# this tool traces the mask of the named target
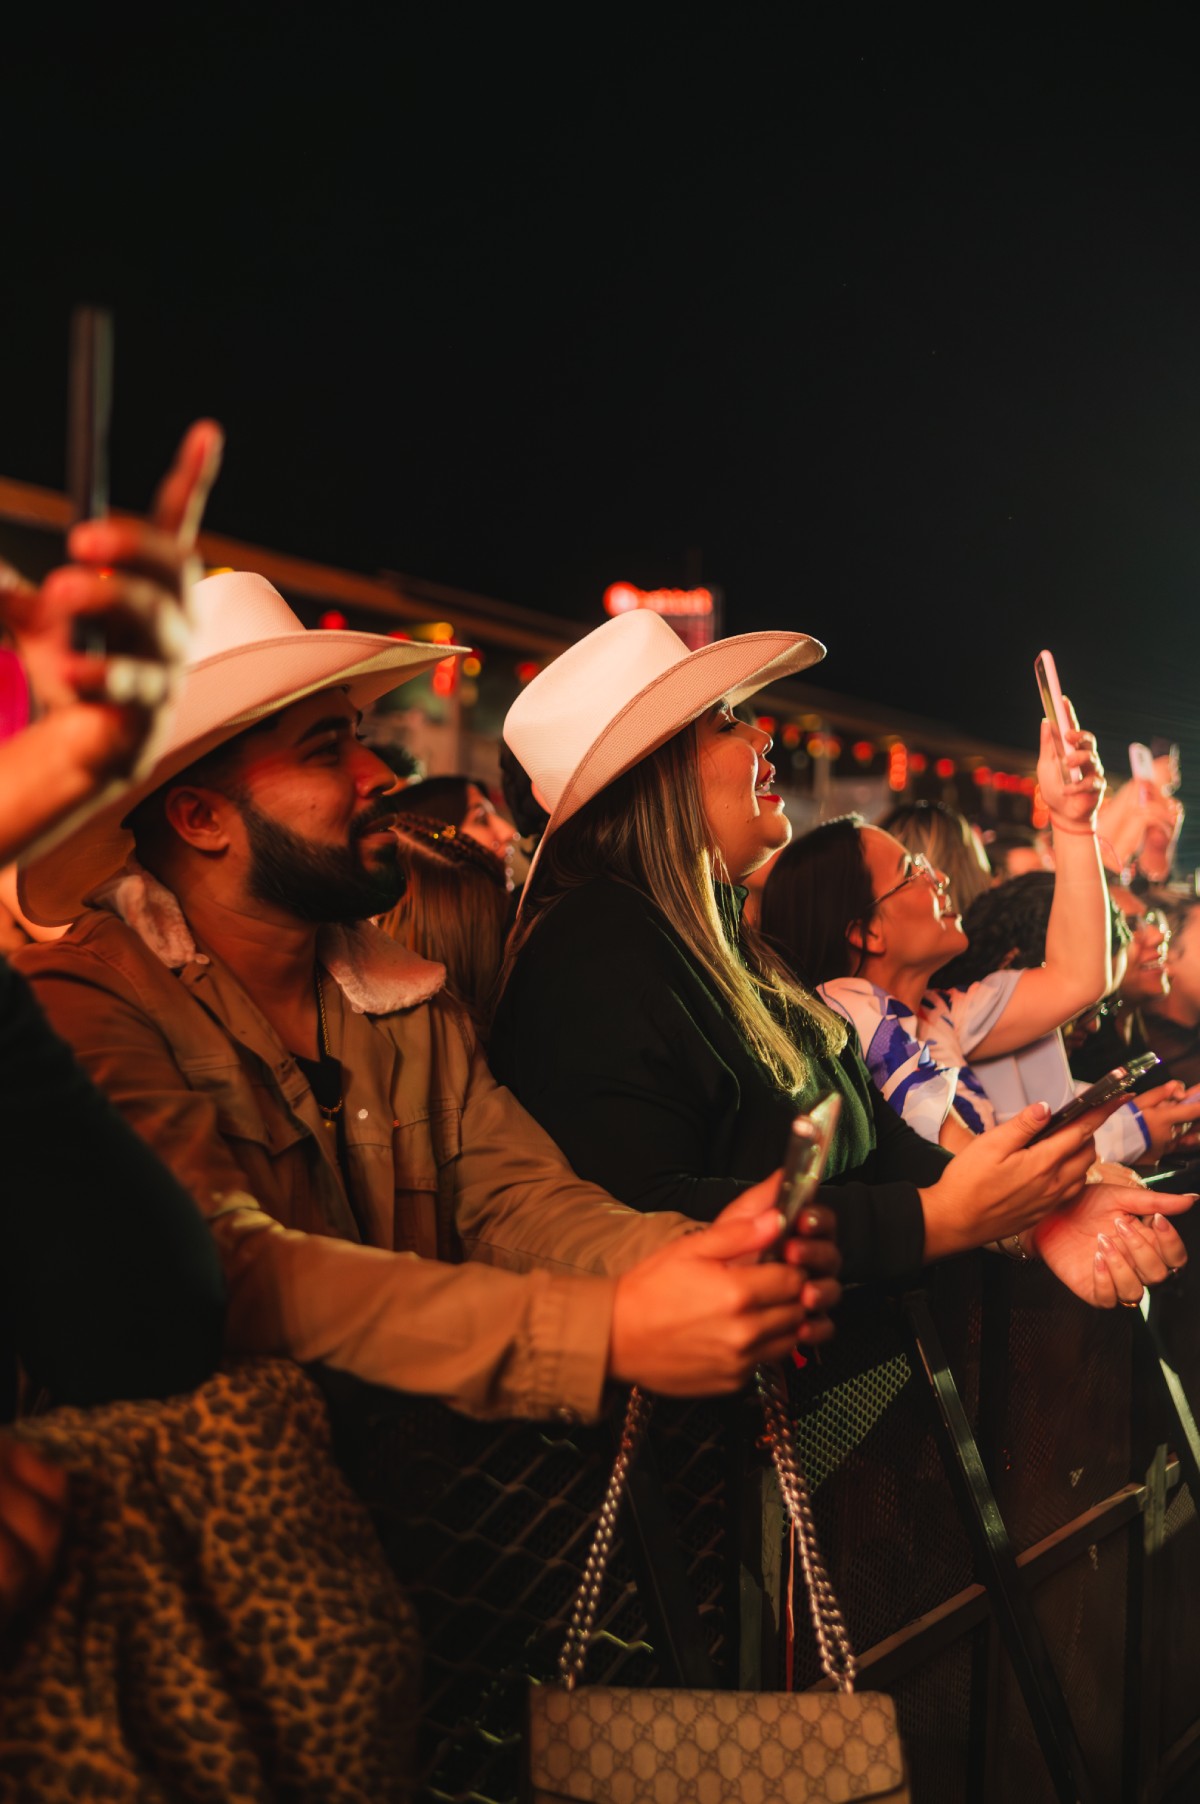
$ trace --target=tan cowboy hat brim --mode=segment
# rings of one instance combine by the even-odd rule
[[[142,800],[186,767],[259,720],[325,688],[343,688],[356,707],[363,708],[395,688],[431,669],[445,657],[464,654],[466,647],[385,639],[383,635],[346,631],[318,630],[289,633],[222,650],[188,667],[160,749],[147,769],[47,851],[35,854],[18,874],[18,894],[22,908],[33,922],[48,926],[67,924],[79,915],[88,896],[121,869],[133,848],[133,836],[122,823]]]

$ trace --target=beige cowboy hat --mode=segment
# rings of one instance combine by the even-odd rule
[[[152,763],[128,786],[46,853],[34,856],[18,875],[21,906],[34,922],[53,926],[75,919],[90,894],[121,869],[134,846],[125,820],[139,802],[191,763],[257,721],[323,688],[342,687],[356,707],[363,707],[447,657],[466,653],[462,646],[401,641],[379,634],[339,630],[307,630],[280,593],[261,575],[230,571],[201,580],[193,590],[191,648],[170,716]]]
[[[646,609],[615,616],[571,647],[531,681],[509,709],[502,736],[531,779],[535,797],[550,815],[543,840],[610,784],[724,697],[734,705],[768,684],[817,663],[827,650],[816,638],[792,632],[770,631],[738,635],[690,652],[664,618]]]

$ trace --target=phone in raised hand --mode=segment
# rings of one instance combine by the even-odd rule
[[[840,1114],[841,1100],[836,1093],[828,1092],[810,1110],[794,1117],[790,1131],[787,1152],[776,1205],[785,1220],[779,1238],[763,1257],[779,1260],[783,1243],[793,1234],[802,1211],[812,1199],[822,1179]]]
[[[1132,742],[1129,746],[1129,757],[1132,776],[1139,783],[1139,800],[1144,807],[1150,803],[1154,790],[1160,787],[1157,783],[1152,752],[1143,742]]]
[[[73,523],[103,517],[109,508],[108,447],[112,400],[113,338],[112,315],[104,309],[79,305],[72,314],[70,336],[67,439],[67,485]],[[86,655],[104,657],[108,648],[102,622],[81,615],[72,630],[73,649]]]
[[[1067,762],[1068,734],[1074,730],[1064,699],[1053,655],[1047,650],[1042,650],[1035,661],[1035,677],[1037,682],[1045,716],[1049,724],[1064,782],[1079,782],[1083,780],[1081,771]]]

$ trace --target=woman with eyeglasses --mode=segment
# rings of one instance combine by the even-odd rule
[[[1115,897],[1122,893],[1110,883],[1109,916],[1114,989],[1094,1010],[1015,1055],[972,1063],[1001,1120],[1020,1109],[1033,1093],[1055,1103],[1151,1048],[1142,1027],[1141,1004],[1164,993],[1164,960],[1170,935],[1163,919],[1150,911],[1137,917],[1139,931],[1134,933]],[[999,970],[1040,967],[1045,961],[1046,932],[1053,903],[1053,872],[1027,872],[983,893],[964,911],[963,924],[970,944],[937,974],[933,984],[940,990],[961,990]],[[1145,1168],[1191,1144],[1182,1138],[1199,1111],[1182,1100],[1186,1086],[1175,1078],[1162,1082],[1162,1069],[1140,1081],[1127,1101],[1096,1131],[1097,1152],[1102,1159]],[[1085,1043],[1097,1046],[1084,1070],[1067,1063],[1068,1051]],[[1141,902],[1128,894],[1128,905],[1140,910]]]
[[[1045,724],[1037,777],[1052,820],[1056,870],[1043,964],[1033,969],[999,969],[962,988],[934,988],[933,975],[968,946],[958,903],[944,874],[884,830],[851,816],[825,823],[788,848],[776,862],[763,898],[763,930],[794,971],[849,1022],[876,1086],[920,1135],[958,1152],[996,1122],[996,1110],[970,1063],[1016,1052],[1059,1028],[1106,994],[1111,982],[1107,893],[1095,830],[1095,812],[1104,792],[1104,776],[1091,735],[1074,730],[1064,775]]]
[[[1074,1138],[1068,1130],[1028,1147],[1046,1112],[1035,1109],[973,1142],[954,1161],[908,1129],[873,1087],[845,1020],[789,974],[776,952],[741,921],[742,884],[791,837],[764,730],[738,719],[733,708],[767,683],[816,661],[825,648],[797,633],[750,633],[689,653],[664,621],[640,612],[608,621],[552,663],[524,689],[505,721],[505,737],[549,817],[506,954],[488,1056],[495,1072],[558,1143],[576,1170],[635,1208],[679,1210],[703,1221],[781,1164],[793,1116],[833,1089],[843,1109],[821,1200],[835,1212],[847,1280],[912,1281],[925,1262],[1028,1230],[1057,1208],[1064,1231],[1056,1240],[1055,1270],[1085,1300],[1105,1306],[1135,1299],[1184,1254],[1171,1229],[1170,1260],[1161,1256],[1159,1237],[1136,1226],[1133,1251],[1096,1264],[1097,1206],[1107,1228],[1132,1193],[1081,1184],[1093,1156],[1094,1111]],[[877,891],[886,909],[916,891],[932,915],[935,887],[906,868],[893,870]],[[1080,828],[1077,843],[1096,857],[1091,832]],[[1087,786],[1093,808],[1098,775]]]

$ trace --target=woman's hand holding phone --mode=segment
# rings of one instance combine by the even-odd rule
[[[807,1315],[797,1337],[801,1345],[817,1345],[831,1338],[835,1330],[830,1315],[841,1299],[842,1288],[838,1278],[842,1261],[836,1242],[836,1218],[832,1209],[812,1201],[801,1210],[791,1233],[785,1237],[779,1252],[783,1262],[803,1270],[806,1279],[800,1296]]]
[[[829,1210],[810,1205],[781,1261],[763,1263],[762,1255],[784,1228],[776,1203],[781,1173],[777,1171],[730,1203],[713,1224],[685,1233],[635,1265],[616,1279],[609,1351],[609,1377],[670,1395],[697,1396],[725,1393],[746,1383],[758,1363],[784,1361],[797,1344],[810,1345],[826,1340],[833,1331],[827,1315],[841,1296],[836,1274],[841,1262],[832,1236],[833,1218]]]
[[[1096,812],[1105,794],[1106,778],[1094,736],[1080,729],[1073,707],[1066,701],[1070,725],[1066,738],[1064,759],[1067,770],[1080,773],[1077,778],[1065,778],[1056,747],[1054,731],[1048,721],[1042,721],[1037,777],[1042,796],[1050,815],[1051,826],[1079,833],[1093,830]]]
[[[925,1259],[929,1261],[1000,1241],[1038,1222],[1052,1210],[1080,1195],[1095,1157],[1093,1132],[1120,1103],[1116,1098],[1107,1105],[1092,1110],[1035,1145],[1029,1143],[1045,1126],[1051,1112],[1044,1103],[1031,1104],[1009,1121],[981,1135],[953,1158],[936,1184],[920,1191],[925,1219]]]
[[[803,1344],[816,1344],[830,1338],[835,1330],[829,1314],[841,1299],[842,1287],[838,1281],[842,1260],[836,1241],[836,1217],[832,1209],[816,1200],[808,1200],[789,1223],[780,1214],[778,1237],[760,1251],[750,1253],[734,1263],[763,1262],[784,1264],[803,1273],[804,1283],[799,1299],[807,1314],[797,1339]],[[782,1169],[749,1189],[723,1211],[719,1221],[753,1221],[769,1209],[776,1213],[785,1175]]]

